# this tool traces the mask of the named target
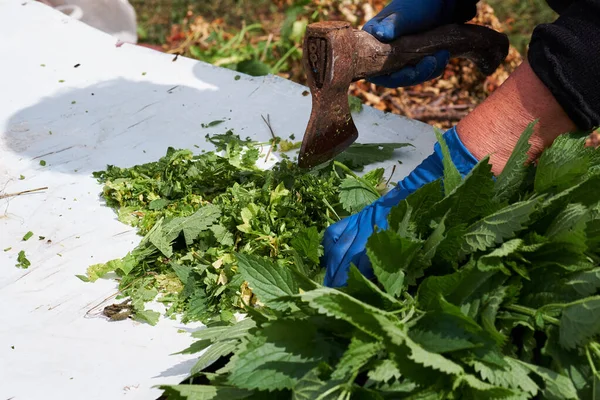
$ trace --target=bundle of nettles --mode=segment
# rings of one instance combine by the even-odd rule
[[[214,321],[192,335],[199,340],[183,353],[201,353],[185,384],[164,386],[164,398],[172,399],[516,399],[599,399],[600,395],[600,152],[584,147],[585,135],[572,134],[559,137],[534,165],[526,163],[532,127],[528,127],[502,174],[493,179],[488,158],[482,160],[464,179],[446,156],[443,179],[423,186],[391,211],[388,230],[375,232],[366,246],[377,279],[368,280],[352,265],[347,286],[337,289],[322,287],[315,265],[320,254],[315,234],[334,213],[336,176],[331,172],[331,187],[321,184],[314,196],[332,203],[332,209],[309,217],[317,230],[301,230],[294,246],[262,241],[269,236],[263,221],[254,217],[273,209],[247,207],[244,231],[256,233],[256,240],[245,243],[252,251],[239,247],[222,266],[236,264],[240,278],[257,298],[257,303],[244,302],[246,317],[239,322]],[[219,280],[208,261],[191,254],[181,266],[173,267],[187,289],[196,279]],[[215,306],[199,295],[192,298],[202,308]],[[182,243],[196,235],[198,228],[178,238]],[[286,226],[304,214],[313,210],[309,207],[285,222]],[[180,190],[196,180],[190,179],[169,190]],[[163,234],[164,242],[154,241],[163,248],[171,237]],[[153,226],[155,218],[149,217],[142,225]],[[233,191],[234,182],[244,182],[237,174],[230,184]],[[293,179],[315,179],[310,175],[297,175]],[[276,182],[281,170],[270,175]],[[170,265],[166,255],[162,263]]]
[[[143,238],[138,246],[122,258],[89,267],[85,276],[78,276],[85,281],[94,281],[110,272],[116,273],[119,280],[119,298],[125,298],[125,302],[106,307],[104,314],[116,320],[130,318],[154,324],[159,320],[160,313],[147,307],[148,303],[155,300],[166,304],[166,315],[174,318],[180,316],[183,322],[235,321],[237,313],[244,312],[244,304],[255,304],[258,300],[239,272],[237,253],[265,257],[282,269],[298,266],[307,279],[322,281],[324,273],[318,262],[322,252],[321,240],[324,229],[331,224],[359,210],[379,197],[389,186],[384,177],[384,168],[378,168],[359,176],[354,171],[361,171],[366,165],[392,158],[395,149],[410,145],[400,143],[356,144],[327,165],[315,171],[304,171],[287,157],[265,171],[265,159],[278,152],[281,157],[287,149],[297,147],[290,142],[277,138],[267,143],[258,143],[229,132],[207,137],[216,150],[196,155],[191,151],[170,148],[159,161],[127,168],[112,166],[93,175],[104,185],[102,195],[108,205],[116,210],[120,221],[136,227]]]

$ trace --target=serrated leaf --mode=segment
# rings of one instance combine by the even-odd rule
[[[136,320],[142,321],[147,323],[153,326],[157,324],[159,320],[161,314],[159,312],[151,310],[143,310],[141,311],[136,311],[135,315],[134,315]]]
[[[432,352],[441,354],[454,352],[476,348],[481,346],[481,340],[478,336],[478,332],[475,330],[461,318],[457,318],[452,315],[437,311],[427,313],[410,329],[408,333],[411,339],[420,345],[425,349]]]
[[[526,166],[529,156],[528,152],[531,146],[529,140],[533,133],[537,121],[529,124],[521,135],[510,157],[502,171],[497,178],[494,186],[496,198],[499,202],[511,199],[515,196],[522,185],[528,173],[528,167]]]
[[[378,280],[384,287],[389,294],[396,297],[400,296],[404,288],[404,280],[405,274],[417,253],[422,248],[422,243],[406,238],[399,236],[397,233],[387,230],[375,233],[369,237],[366,248],[366,251]]]
[[[360,301],[340,291],[328,288],[321,288],[299,295],[303,302],[307,302],[320,313],[334,318],[346,321],[357,328],[374,337],[380,339],[383,334],[374,318],[376,314],[385,318],[390,317],[390,314]]]
[[[202,207],[192,215],[188,217],[178,217],[166,223],[165,224],[162,230],[165,240],[170,243],[174,240],[183,232],[187,246],[191,245],[201,232],[207,229],[216,222],[221,215],[220,207],[213,205],[207,205]]]
[[[298,293],[298,286],[291,271],[287,267],[280,266],[259,256],[248,254],[236,253],[240,272],[245,280],[247,281],[249,286],[262,302],[266,303],[279,297],[294,295]]]
[[[469,362],[482,379],[493,385],[498,386],[521,390],[532,395],[536,395],[539,389],[537,385],[528,375],[530,372],[519,363],[508,357],[504,357],[508,367],[503,368],[476,360]]]
[[[446,227],[451,228],[457,225],[469,223],[475,219],[490,214],[496,207],[493,198],[493,175],[491,172],[491,166],[487,157],[479,162],[460,183],[453,191],[440,201],[424,211],[422,218],[425,218],[427,225],[432,220],[440,219],[446,215]]]
[[[122,260],[116,259],[103,264],[98,264],[92,265],[88,267],[86,272],[87,274],[87,278],[89,282],[94,282],[100,278],[104,277],[105,275],[118,269]]]
[[[210,228],[214,235],[216,240],[221,244],[225,246],[233,246],[234,242],[234,237],[232,233],[226,228],[222,225],[212,225]]]
[[[319,378],[319,368],[314,368],[297,382],[293,389],[292,400],[313,400],[318,398],[324,400],[332,400],[337,398],[338,393],[334,392],[329,393],[333,388],[341,384],[341,382],[333,380],[323,381]]]
[[[543,380],[545,386],[542,390],[543,398],[550,400],[579,400],[577,392],[571,380],[565,376],[540,366],[523,362],[519,360],[515,360],[515,361],[534,373]]]
[[[191,385],[174,385],[170,386],[164,385],[159,387],[168,397],[169,400],[240,400],[250,397],[253,393],[249,391],[231,387],[221,386]]]
[[[450,360],[439,354],[428,351],[413,341],[408,335],[405,329],[387,319],[380,316],[375,316],[382,329],[386,334],[386,338],[390,340],[394,345],[405,347],[408,351],[407,357],[414,362],[425,367],[450,375],[458,376],[464,374],[464,369],[458,364]]]
[[[513,237],[518,232],[523,229],[525,224],[529,221],[531,215],[535,210],[539,202],[538,198],[526,201],[518,202],[504,208],[486,217],[472,225],[465,234],[461,248],[464,254],[469,254],[476,251],[483,251]]]
[[[513,400],[526,400],[528,397],[516,390],[512,390],[489,384],[480,380],[473,375],[465,374],[457,379],[454,384],[454,389],[456,389],[460,386],[470,389],[472,399],[473,398],[477,398]]]
[[[443,157],[442,156],[442,161],[444,169],[444,190],[447,196],[455,190],[459,186],[462,181],[462,177],[460,173],[452,160],[448,146],[443,136],[439,130],[435,129],[437,140],[440,145]]]
[[[588,271],[584,271],[576,274],[569,279],[565,284],[570,287],[574,290],[582,297],[587,297],[592,295],[596,293],[600,287],[600,268],[595,268]]]
[[[600,334],[600,297],[597,296],[584,299],[574,303],[564,308],[560,320],[560,344],[567,349],[572,349],[584,345],[593,337]]]
[[[394,155],[394,150],[405,147],[415,147],[409,143],[371,143],[367,144],[353,143],[350,147],[335,158],[335,160],[344,164],[348,167],[354,170],[361,170],[366,165],[385,161],[391,159]]]
[[[313,226],[305,229],[298,234],[291,242],[292,247],[302,255],[316,264],[319,264],[319,261],[322,254],[321,243],[321,237],[317,229]]]
[[[292,389],[303,376],[316,366],[317,360],[306,359],[303,355],[291,353],[273,343],[261,341],[255,341],[246,349],[232,358],[233,366],[227,382],[239,388],[265,390],[269,391],[287,389]]]
[[[400,378],[401,374],[396,365],[390,358],[385,358],[376,364],[375,368],[368,370],[368,377],[372,380],[378,382],[386,383],[393,379],[397,379]]]
[[[588,172],[592,151],[584,147],[585,141],[585,137],[580,135],[572,134],[564,134],[555,139],[550,148],[546,149],[539,159],[535,179],[534,187],[536,192],[542,193],[552,189],[557,191],[561,191],[575,185]]]
[[[149,203],[148,208],[155,211],[157,210],[161,210],[171,203],[168,200],[164,199],[156,199],[154,200],[153,200]]]
[[[345,292],[358,300],[368,304],[374,307],[382,310],[389,311],[402,308],[403,304],[387,293],[379,289],[379,287],[365,277],[358,269],[355,265],[351,264],[348,273],[347,287],[345,288]]]
[[[561,213],[556,216],[552,224],[547,231],[545,236],[552,242],[569,243],[576,249],[582,252],[587,249],[586,240],[586,225],[589,218],[589,212],[587,208],[580,204],[569,204]]]
[[[362,180],[359,180],[353,177],[347,177],[342,182],[340,186],[340,201],[345,210],[352,214],[359,212],[365,207],[377,200],[380,196],[376,189]]]
[[[221,357],[226,356],[233,352],[238,346],[238,341],[221,341],[213,344],[200,356],[198,358],[195,364],[191,369],[190,373],[193,375],[196,375],[212,363],[219,359]]]
[[[335,368],[336,368],[331,376],[334,379],[347,380],[355,374],[368,362],[380,352],[383,348],[381,344],[376,342],[362,340],[356,337],[353,337],[347,349],[339,361]]]
[[[197,339],[214,341],[215,339],[228,340],[233,340],[240,339],[247,335],[250,330],[256,327],[256,322],[248,317],[230,326],[227,325],[223,326],[218,326],[206,328],[193,332],[191,336]]]

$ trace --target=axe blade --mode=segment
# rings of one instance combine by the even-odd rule
[[[335,94],[328,99],[327,105],[322,105],[323,93],[317,93],[313,97],[313,105],[310,119],[303,140],[298,159],[298,165],[302,168],[312,168],[331,160],[344,151],[358,139],[358,131],[353,121],[350,111],[346,92]]]

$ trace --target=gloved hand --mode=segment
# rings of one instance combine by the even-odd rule
[[[324,255],[322,259],[322,264],[326,269],[325,286],[334,287],[345,286],[347,280],[350,263],[356,265],[363,275],[370,279],[374,276],[370,261],[366,253],[366,245],[368,239],[374,231],[375,225],[381,229],[387,229],[388,225],[387,217],[391,209],[413,192],[426,184],[443,177],[442,151],[440,146],[437,142],[434,147],[434,152],[393,189],[363,210],[332,225],[325,232],[323,241],[324,249]],[[457,135],[456,129],[452,128],[442,135],[449,147],[451,158],[464,178],[475,166],[478,161],[464,146]]]
[[[453,16],[456,0],[394,0],[378,14],[364,25],[363,30],[369,33],[382,42],[387,43],[407,34],[420,33],[450,22]],[[436,78],[442,74],[449,61],[449,51],[440,51],[434,55],[425,57],[415,66],[409,66],[389,75],[380,76],[368,79],[372,83],[390,88],[412,86]]]

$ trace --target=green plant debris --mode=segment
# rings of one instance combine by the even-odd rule
[[[348,96],[349,106],[351,113],[360,113],[363,109],[363,104],[360,98],[350,95]]]
[[[6,252],[10,251],[12,248],[13,247],[6,247],[8,248],[4,248],[3,251]]]
[[[34,232],[30,231],[28,232],[23,236],[22,241],[26,241],[30,239],[33,235],[33,233]]]
[[[240,75],[236,75],[234,78],[235,81],[238,81],[242,78],[241,77]]]
[[[25,253],[22,249],[18,254],[16,267],[24,269],[27,269],[31,264],[30,262],[26,257]]]
[[[600,181],[600,152],[584,147],[586,135],[571,134],[558,138],[535,166],[513,161],[494,182],[488,157],[481,160],[469,175],[457,179],[452,165],[446,165],[444,178],[423,186],[391,210],[388,219],[389,229],[375,232],[367,242],[367,254],[373,267],[375,279],[368,279],[352,264],[347,286],[337,289],[323,287],[320,280],[302,272],[302,264],[321,255],[317,247],[307,245],[301,263],[282,263],[273,255],[243,252],[232,253],[240,274],[257,298],[256,304],[246,303],[246,318],[237,323],[210,322],[207,328],[192,334],[198,340],[182,353],[193,354],[203,351],[185,384],[161,387],[169,398],[186,399],[264,398],[299,399],[592,399],[598,394],[600,358],[600,193],[596,190]],[[523,135],[514,160],[525,158],[527,135]],[[318,243],[318,238],[311,240],[304,236],[305,243]]]
[[[72,105],[76,104],[76,101],[72,101],[71,103]]]
[[[66,80],[60,80],[57,82],[62,83],[66,82],[64,81]]]
[[[45,240],[45,236],[38,236],[38,240]]]
[[[40,160],[39,163],[39,165],[44,166],[46,166],[46,161],[44,160]]]
[[[19,180],[24,180],[25,178],[25,176],[21,174],[19,177]]]
[[[202,128],[207,128],[216,126],[221,124],[226,121],[222,120],[216,120],[206,124],[203,123],[201,124]]]
[[[326,167],[307,173],[288,160],[283,160],[267,171],[258,168],[259,150],[264,143],[257,143],[229,132],[205,137],[215,146],[215,151],[194,155],[191,151],[169,148],[165,156],[158,161],[129,168],[110,167],[93,175],[104,185],[102,196],[110,207],[114,208],[120,221],[135,226],[144,238],[140,244],[123,258],[89,267],[85,279],[92,282],[111,272],[117,275],[122,296],[131,298],[135,317],[146,313],[145,304],[155,299],[168,305],[167,316],[182,315],[183,321],[231,321],[235,312],[241,311],[244,303],[255,304],[256,298],[240,274],[236,253],[268,257],[284,269],[296,264],[304,276],[320,280],[322,276],[318,255],[322,253],[320,239],[325,227],[365,205],[365,195],[352,193],[367,190],[373,198],[387,190],[382,169],[364,179],[358,177],[343,164],[332,162]],[[355,188],[345,182],[349,179],[362,179],[363,186]],[[370,156],[364,155],[363,160],[367,164]],[[373,160],[382,160],[379,154]]]

